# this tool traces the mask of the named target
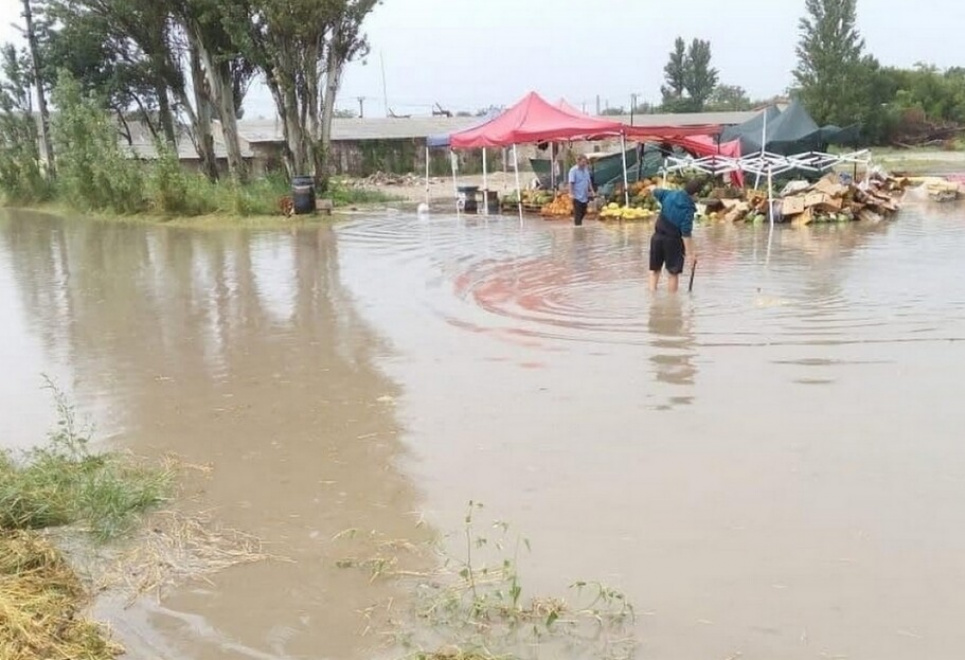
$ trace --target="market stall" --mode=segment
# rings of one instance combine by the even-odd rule
[[[516,185],[517,208],[521,218],[523,211],[523,191],[520,183],[518,163],[518,145],[545,142],[584,140],[596,140],[623,136],[625,127],[619,122],[589,117],[579,117],[550,104],[534,92],[532,92],[515,105],[485,124],[452,134],[449,139],[452,149],[512,147]]]

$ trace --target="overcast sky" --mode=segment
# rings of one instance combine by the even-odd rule
[[[790,83],[795,61],[798,20],[803,13],[804,0],[681,0],[663,3],[645,0],[385,0],[366,21],[372,49],[367,64],[355,63],[347,71],[337,106],[358,109],[357,97],[364,96],[366,116],[384,116],[382,62],[384,66],[388,104],[397,114],[429,114],[435,102],[452,111],[510,104],[532,89],[553,101],[561,97],[594,111],[597,95],[614,106],[629,106],[631,94],[637,93],[640,101],[659,101],[663,67],[676,37],[709,39],[721,82],[743,86],[754,99],[782,93]],[[918,0],[885,8],[887,3],[858,0],[859,25],[869,49],[883,64],[909,66],[921,60],[944,67],[965,65],[965,2],[961,0]],[[20,21],[20,0],[0,0],[0,38],[11,39],[16,34],[8,24]],[[250,116],[274,116],[273,103],[264,89],[253,89],[247,102]]]

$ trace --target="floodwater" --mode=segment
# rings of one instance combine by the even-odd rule
[[[638,613],[638,657],[695,660],[958,658],[965,643],[959,613],[965,610],[965,446],[960,440],[965,417],[956,392],[965,362],[965,284],[960,276],[965,244],[965,211],[919,201],[890,223],[810,228],[703,226],[696,236],[701,255],[692,294],[650,296],[644,291],[647,226],[573,228],[562,222],[389,214],[321,228],[271,232],[201,232],[98,224],[21,214],[0,218],[0,342],[3,443],[16,447],[34,443],[50,420],[49,396],[38,389],[41,371],[56,377],[97,421],[107,440],[149,455],[169,451],[215,468],[194,497],[227,523],[257,534],[288,560],[240,567],[128,612],[119,630],[142,658],[367,658],[375,652],[358,610],[403,593],[332,566],[342,550],[331,538],[349,527],[402,539],[420,534],[419,519],[441,533],[458,531],[467,501],[483,501],[487,515],[509,522],[532,542],[521,563],[525,593],[561,596],[574,580],[600,580],[627,593]]]

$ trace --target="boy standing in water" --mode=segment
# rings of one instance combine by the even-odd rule
[[[655,188],[651,192],[661,205],[661,209],[650,244],[649,271],[649,288],[652,293],[657,290],[661,272],[665,266],[668,273],[668,289],[672,294],[678,290],[680,273],[684,271],[685,259],[689,256],[692,262],[697,258],[692,238],[693,223],[696,210],[695,198],[702,186],[701,182],[691,179],[682,190],[671,190]]]

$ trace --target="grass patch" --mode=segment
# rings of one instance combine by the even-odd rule
[[[0,656],[5,660],[35,660],[39,658],[62,658],[100,660],[116,657],[122,650],[110,641],[102,627],[81,615],[89,600],[85,587],[65,558],[39,530],[74,525],[98,542],[110,540],[130,531],[140,515],[164,501],[174,476],[168,471],[148,468],[120,455],[92,453],[89,449],[90,428],[78,425],[73,407],[48,378],[45,386],[52,391],[60,420],[45,445],[19,458],[0,450]]]
[[[142,513],[163,502],[169,493],[173,480],[172,472],[139,464],[128,457],[111,454],[96,454],[89,451],[90,428],[78,425],[74,409],[48,378],[46,387],[52,391],[59,416],[56,430],[50,434],[47,444],[31,451],[19,460],[6,451],[0,452],[0,531],[32,530],[71,525],[78,526],[99,541],[107,541],[130,531]]]
[[[326,196],[332,199],[335,207],[381,204],[403,201],[403,197],[386,193],[381,190],[359,186],[345,179],[333,179],[330,184],[329,190]]]

